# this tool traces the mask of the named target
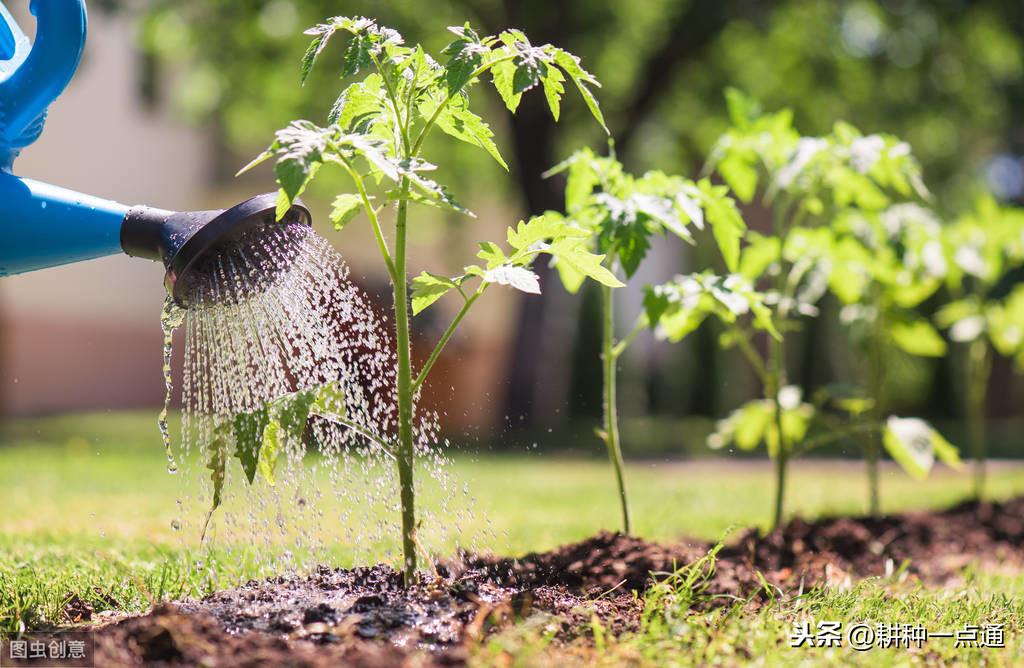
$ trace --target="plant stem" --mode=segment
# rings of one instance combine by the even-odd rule
[[[603,345],[602,349],[604,396],[605,440],[610,460],[615,474],[621,506],[624,532],[628,534],[631,532],[631,523],[623,470],[623,459],[619,442],[616,390],[617,376],[616,370],[617,357],[614,353],[614,299],[611,287],[602,284],[601,288],[603,315]]]
[[[776,468],[776,481],[772,530],[777,529],[781,524],[784,512],[785,486],[789,452],[788,440],[784,429],[783,410],[779,396],[782,388],[785,387],[785,362],[782,341],[772,339],[771,346],[771,370],[768,377],[771,381],[769,389],[775,406],[774,417],[778,438],[778,451],[775,458]]]
[[[362,178],[354,167],[346,160],[340,160],[340,164],[346,169],[356,186],[365,212],[371,224],[378,247],[392,281],[396,282],[397,277],[394,262],[385,242],[376,209],[372,206]]]
[[[776,479],[775,481],[776,487],[772,525],[772,532],[781,526],[784,510],[784,501],[788,458],[788,454],[782,449],[780,440],[780,450],[776,458]],[[780,433],[781,435],[781,421],[779,421]],[[781,415],[777,407],[776,414]]]
[[[393,285],[397,353],[397,392],[399,420],[399,446],[397,451],[402,518],[403,570],[404,581],[407,586],[413,584],[416,576],[417,557],[415,535],[416,526],[414,480],[413,397],[406,271],[407,213],[409,180],[404,176],[401,183],[401,197],[398,202],[394,260],[396,275]]]
[[[884,394],[885,389],[883,384],[884,364],[882,347],[884,342],[886,324],[884,320],[880,300],[875,298],[877,313],[867,336],[866,343],[869,349],[868,389],[875,402],[869,414],[876,423],[880,423],[885,414],[887,403]],[[879,463],[881,452],[879,435],[868,434],[863,442],[868,482],[868,511],[870,516],[875,517],[880,515]]]
[[[868,511],[870,516],[875,517],[880,516],[880,507],[879,480],[878,476],[880,449],[877,435],[868,432],[863,439],[863,446],[865,453],[865,458],[867,471],[868,489]]]
[[[473,295],[465,299],[463,306],[454,318],[445,331],[421,369],[412,385],[412,390],[414,394],[425,381],[430,371],[448,342],[472,305],[482,295],[488,284],[484,283],[480,287]]]
[[[985,499],[986,467],[986,448],[985,417],[984,413],[988,379],[991,367],[991,357],[988,344],[982,337],[971,343],[968,350],[967,369],[968,382],[967,387],[967,412],[969,437],[974,458],[974,498],[980,501]]]

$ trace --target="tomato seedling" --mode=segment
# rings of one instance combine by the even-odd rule
[[[613,155],[605,158],[585,148],[548,171],[547,176],[567,172],[564,220],[587,235],[593,250],[603,257],[608,270],[628,281],[635,274],[651,245],[653,236],[670,233],[690,243],[694,241],[691,229],[709,225],[727,265],[734,266],[737,262],[740,239],[747,228],[726,187],[713,185],[706,179],[697,182],[654,170],[637,177],[627,173]],[[639,314],[630,332],[619,340],[615,331],[615,305],[611,287],[606,283],[601,288],[602,333],[603,427],[596,432],[606,445],[616,480],[621,509],[623,530],[628,534],[632,527],[623,469],[617,409],[617,363],[633,339],[647,327],[646,314]],[[574,293],[579,290],[584,277],[572,264],[555,257],[554,264],[566,289]]]
[[[449,28],[454,38],[436,61],[419,45],[405,45],[401,34],[364,17],[335,17],[306,31],[313,38],[302,61],[301,78],[303,82],[334,36],[348,37],[339,74],[358,79],[344,88],[328,113],[326,127],[302,119],[279,131],[270,147],[242,171],[273,157],[280,191],[278,214],[283,215],[325,164],[334,166],[349,176],[356,192],[338,194],[330,218],[340,230],[362,211],[369,222],[392,285],[397,353],[397,386],[395,390],[398,418],[396,457],[399,475],[405,582],[412,582],[416,572],[416,512],[413,480],[415,396],[467,311],[492,283],[506,285],[525,292],[539,293],[538,277],[529,269],[538,255],[547,254],[563,265],[610,288],[622,285],[587,248],[586,235],[554,217],[540,216],[508,229],[508,251],[491,242],[480,243],[479,264],[468,265],[459,276],[449,277],[423,272],[413,279],[409,293],[407,242],[410,206],[437,206],[471,215],[442,185],[426,175],[437,168],[422,157],[425,139],[436,129],[457,140],[479,147],[507,170],[488,124],[470,108],[469,90],[488,76],[509,110],[515,112],[524,93],[541,90],[556,121],[566,83],[571,81],[602,128],[603,116],[591,89],[599,84],[574,55],[550,44],[534,46],[520,30],[507,30],[495,36],[481,36],[468,25]],[[414,316],[449,292],[457,293],[464,303],[420,370],[414,374],[410,351],[410,301]],[[385,239],[383,213],[394,210],[394,238],[391,247]]]

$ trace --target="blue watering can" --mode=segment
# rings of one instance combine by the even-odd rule
[[[33,46],[0,1],[0,277],[120,253],[163,262],[166,269],[164,286],[181,306],[187,306],[189,290],[209,258],[274,222],[276,193],[261,194],[226,210],[178,212],[144,206],[130,206],[14,175],[13,164],[20,151],[36,140],[43,130],[47,109],[65,88],[77,68],[85,41],[87,21],[84,0],[32,0],[30,8],[38,23]],[[310,213],[301,205],[294,205],[282,222],[311,225]]]

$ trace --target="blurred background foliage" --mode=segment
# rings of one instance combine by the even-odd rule
[[[308,41],[300,32],[331,15],[368,15],[438,54],[450,37],[442,28],[468,21],[483,32],[494,33],[506,27],[521,27],[535,43],[552,42],[577,54],[605,85],[599,96],[620,157],[633,172],[655,167],[695,177],[715,141],[728,125],[723,90],[731,85],[760,100],[765,109],[793,108],[796,126],[805,134],[822,134],[841,118],[869,132],[889,132],[908,140],[924,165],[925,178],[942,213],[959,212],[986,188],[1005,202],[1024,198],[1024,4],[1018,0],[782,0],[418,0],[414,3],[347,0],[149,0],[139,28],[139,44],[146,57],[139,93],[154,104],[171,104],[188,118],[213,127],[224,180],[266,144],[274,131],[296,117],[321,122],[343,84],[330,66],[316,69],[303,89],[298,84],[299,61]],[[475,200],[498,197],[513,216],[561,208],[560,182],[542,180],[539,174],[582,144],[602,150],[605,139],[577,100],[566,104],[557,132],[540,96],[527,96],[517,117],[508,115],[497,98],[474,102],[488,107],[514,179],[505,179],[485,155],[468,148],[449,154],[446,181]],[[599,393],[594,295],[584,295],[579,309],[552,288],[542,298],[522,300],[512,349],[508,353],[505,413],[513,424],[552,423],[551,416],[538,413],[538,392],[554,369],[570,369],[564,400],[571,416],[596,413]],[[723,392],[739,365],[716,347],[712,331],[685,347],[626,360],[626,414],[722,415],[750,383]],[[842,373],[847,347],[828,318],[820,318],[795,344],[803,349],[798,377],[812,387]],[[944,389],[946,366],[903,360],[906,373],[893,378],[899,396],[919,414],[956,415],[956,404]],[[678,250],[675,271],[699,269],[704,259]],[[747,209],[748,222],[757,229],[764,213]],[[567,319],[576,336],[563,338]],[[171,99],[159,99],[161,90],[173,90]],[[1009,372],[995,375],[1007,384]],[[104,3],[118,10],[118,0]]]

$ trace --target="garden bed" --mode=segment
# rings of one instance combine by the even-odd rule
[[[385,565],[352,569],[319,568],[309,574],[253,582],[200,600],[160,605],[148,614],[111,623],[97,632],[97,665],[136,665],[157,662],[167,665],[398,665],[406,661],[422,665],[458,665],[467,661],[471,645],[518,619],[531,618],[559,644],[590,637],[595,616],[610,635],[639,630],[644,599],[634,594],[646,590],[656,577],[702,558],[713,546],[699,541],[658,544],[619,534],[602,533],[584,541],[516,559],[466,554],[441,564],[416,587],[403,588],[400,573]],[[962,568],[972,562],[1019,567],[1024,560],[1024,497],[1001,503],[960,505],[942,512],[919,512],[880,518],[842,518],[813,521],[793,520],[779,531],[763,536],[749,530],[717,552],[713,568],[698,584],[697,606],[710,607],[744,601],[755,607],[780,591],[793,593],[823,584],[844,587],[861,577],[906,574],[932,584],[947,585],[956,581]],[[776,590],[767,593],[761,575]]]

